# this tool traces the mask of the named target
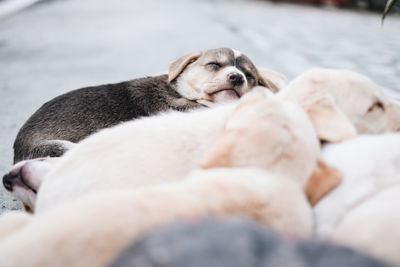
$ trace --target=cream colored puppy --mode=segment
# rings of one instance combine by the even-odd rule
[[[153,117],[145,118],[123,124],[97,133],[84,140],[60,158],[53,168],[44,178],[37,195],[36,207],[31,203],[38,214],[65,201],[69,201],[85,194],[98,191],[106,191],[117,189],[134,188],[138,186],[155,184],[167,181],[171,181],[185,177],[191,170],[195,169],[204,152],[219,135],[229,114],[234,108],[236,104],[229,104],[224,106],[186,113],[172,112]]]
[[[127,245],[154,227],[181,218],[209,215],[240,215],[247,216],[275,229],[297,236],[308,236],[312,228],[312,214],[304,194],[298,184],[284,177],[276,177],[261,170],[254,169],[232,170],[227,168],[194,172],[186,179],[160,185],[146,186],[133,190],[122,190],[91,194],[64,204],[39,216],[34,216],[30,223],[0,241],[0,265],[9,267],[36,266],[106,266]]]
[[[250,217],[278,231],[301,237],[311,236],[313,228],[312,212],[303,189],[309,185],[312,178],[322,185],[329,180],[331,170],[327,166],[318,165],[319,151],[319,141],[310,120],[303,110],[295,104],[283,101],[259,91],[244,98],[231,114],[220,136],[202,160],[202,166],[210,169],[193,171],[186,179],[149,186],[141,186],[136,189],[94,193],[61,204],[56,208],[35,216],[22,228],[18,229],[0,242],[0,266],[105,266],[128,244],[145,232],[158,225],[169,222],[177,218],[210,215],[241,215]],[[326,190],[325,186],[311,186],[307,194],[312,198],[321,194],[319,189]],[[320,175],[311,175],[316,168]],[[218,166],[228,166],[231,168],[215,168]],[[24,251],[23,258],[20,251]],[[332,178],[337,182],[337,177]]]
[[[344,117],[348,118],[348,127],[354,126],[353,131],[359,133],[380,133],[400,130],[400,105],[384,94],[385,89],[377,85],[370,79],[360,74],[345,70],[321,69],[314,69],[301,75],[294,80],[285,88],[281,90],[279,94],[282,98],[291,100],[299,104],[306,109],[317,128],[321,139],[329,141],[340,141],[330,136],[335,132],[328,126],[337,119],[343,120]],[[312,109],[314,102],[319,102],[321,105],[332,106],[330,110],[327,109],[328,114],[323,114],[319,111],[315,112]],[[319,120],[318,116],[330,117],[330,120]],[[337,132],[335,137],[340,137]],[[341,137],[346,137],[344,133]]]
[[[270,122],[273,116],[282,117],[279,112],[273,112],[277,102],[267,100],[274,96],[264,88],[260,87],[253,92],[247,94],[236,104],[231,104],[213,109],[183,113],[176,112],[126,123],[113,128],[104,130],[90,137],[71,150],[57,162],[53,169],[46,175],[38,193],[36,211],[40,213],[62,202],[70,200],[90,192],[103,191],[124,188],[132,188],[137,186],[181,179],[196,167],[203,154],[223,130],[228,116],[236,106],[240,107],[252,105],[242,112],[251,114],[249,118],[258,128],[266,125],[270,128],[281,126],[283,122],[278,119],[276,125]],[[302,111],[297,106],[292,112],[288,107],[286,111],[292,117],[295,125],[304,120],[298,118]],[[290,136],[297,133],[297,127],[292,127],[284,136]],[[255,147],[259,150],[268,150],[269,147]],[[274,162],[267,163],[272,168],[276,168]],[[277,147],[276,152],[278,157],[281,149]],[[338,120],[336,127],[342,128]],[[322,114],[325,107],[321,106]],[[317,106],[313,109],[318,110]]]
[[[343,181],[337,188],[323,198],[315,207],[316,228],[317,238],[330,239],[365,251],[400,266],[400,256],[398,252],[400,241],[400,232],[398,228],[400,221],[400,133],[388,133],[380,135],[363,135],[340,143],[328,145],[324,147],[322,155],[325,161],[339,170],[343,176]]]

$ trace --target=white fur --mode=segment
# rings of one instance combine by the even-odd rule
[[[21,229],[29,223],[29,221],[34,217],[29,214],[25,212],[17,211],[7,211],[0,216],[0,240],[4,239],[8,236],[12,235]]]
[[[243,55],[244,54],[240,51],[233,49],[232,50],[234,53],[234,57],[237,58]]]
[[[321,101],[327,93],[330,97],[354,126],[358,133],[380,133],[400,130],[400,105],[385,94],[385,89],[380,87],[367,77],[351,71],[344,70],[322,69],[314,69],[301,75],[291,82],[286,88],[282,89],[279,93],[283,98],[291,100],[306,108],[309,102],[316,101]],[[385,108],[372,107],[379,101]]]
[[[106,190],[124,188],[128,183],[131,188],[137,185],[150,184],[182,178],[191,170],[195,168],[206,149],[223,129],[225,121],[230,112],[234,108],[234,104],[215,108],[190,112],[189,113],[173,112],[130,122],[108,129],[99,132],[82,141],[77,147],[67,152],[55,167],[46,177],[37,195],[36,211],[39,212],[65,200],[72,199],[79,195],[89,191]]]
[[[343,175],[343,181],[337,188],[319,202],[314,208],[316,221],[316,233],[319,238],[328,239],[333,239],[341,243],[350,245],[368,252],[397,264],[400,264],[400,254],[391,252],[394,244],[400,244],[400,232],[398,228],[400,221],[399,211],[400,194],[392,194],[385,201],[381,200],[381,195],[400,186],[400,133],[390,133],[379,135],[364,135],[336,144],[330,144],[323,148],[322,157],[327,163],[341,171]],[[386,227],[393,224],[392,228]]]

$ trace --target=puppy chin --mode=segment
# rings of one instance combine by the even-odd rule
[[[196,102],[208,107],[214,107],[218,106],[222,104],[226,104],[234,102],[235,102],[240,99],[239,98],[236,93],[231,90],[226,90],[219,92],[212,95],[212,99],[211,100],[203,99],[196,100]]]
[[[231,102],[236,101],[239,99],[238,95],[232,90],[223,90],[213,95],[213,101],[217,103],[227,103]]]

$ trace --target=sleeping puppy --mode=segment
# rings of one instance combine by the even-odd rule
[[[323,149],[322,154],[324,160],[339,170],[343,176],[343,181],[337,188],[327,195],[315,206],[316,230],[318,238],[331,240],[356,248],[393,263],[398,267],[400,263],[400,256],[398,252],[400,241],[400,232],[398,228],[400,221],[400,133],[388,133],[380,135],[362,135],[339,143],[326,145]]]
[[[348,121],[345,133],[349,128],[353,128],[353,133],[380,133],[396,131],[400,131],[400,104],[386,93],[387,90],[377,85],[369,78],[357,73],[345,70],[323,69],[314,69],[301,75],[288,84],[289,85],[279,92],[280,97],[297,103],[307,110],[316,127],[321,129],[316,131],[318,131],[321,139],[327,141],[341,141],[333,139],[333,133],[342,140],[349,137],[342,133],[335,131],[328,126],[338,119],[342,121],[345,117]],[[321,120],[317,117],[323,115],[310,109],[316,101],[322,105],[333,106],[336,110],[331,109],[324,115],[331,118],[327,120]]]
[[[199,161],[224,129],[228,118],[236,108],[250,114],[241,122],[246,124],[246,118],[251,121],[253,125],[267,125],[272,131],[279,131],[279,126],[276,130],[270,125],[281,125],[280,120],[269,122],[274,117],[279,118],[279,108],[274,112],[273,107],[278,107],[279,100],[272,100],[273,95],[263,87],[258,87],[237,102],[210,109],[202,109],[186,113],[178,112],[173,112],[128,122],[99,132],[84,140],[62,157],[55,160],[54,167],[48,168],[49,173],[44,177],[40,177],[43,170],[44,165],[37,166],[38,172],[35,173],[35,162],[29,165],[30,172],[21,171],[21,166],[17,166],[11,173],[2,180],[9,189],[18,194],[17,198],[29,200],[25,204],[38,212],[44,211],[62,202],[70,200],[90,192],[131,187],[180,179],[184,177],[197,166]],[[312,109],[322,114],[318,119],[329,120],[324,114],[331,114],[335,111],[334,107],[323,105],[319,106],[318,101]],[[347,120],[336,120],[333,125],[329,125],[330,129],[343,133]],[[300,115],[299,108],[294,108],[292,121],[296,121]],[[272,168],[279,168],[274,164],[268,164]],[[350,128],[346,137],[352,133],[352,128]],[[299,128],[294,127],[292,132],[297,132]],[[257,151],[264,149],[258,145]],[[231,142],[236,139],[230,136]],[[303,163],[298,163],[300,169]],[[17,182],[22,179],[25,183]],[[287,169],[293,169],[292,165]]]
[[[168,75],[164,75],[142,78],[124,82],[83,88],[72,91],[57,97],[46,103],[33,114],[21,128],[14,143],[14,163],[24,160],[45,157],[58,157],[62,155],[76,143],[85,137],[101,129],[113,126],[121,122],[130,120],[140,117],[153,115],[170,109],[182,111],[237,99],[257,85],[269,87],[272,91],[277,91],[278,87],[266,77],[262,77],[251,61],[243,54],[235,50],[227,48],[220,48],[190,54],[182,57],[170,64]]]
[[[28,219],[23,227],[19,227],[4,239],[0,240],[0,266],[106,266],[127,245],[155,227],[182,218],[215,215],[225,216],[240,215],[249,217],[275,230],[297,237],[309,237],[313,230],[313,216],[304,189],[308,185],[314,171],[318,168],[319,185],[323,184],[329,176],[330,168],[319,168],[318,161],[320,150],[319,142],[313,126],[305,112],[294,103],[282,101],[273,96],[268,96],[265,92],[253,91],[242,98],[229,116],[219,135],[198,160],[205,169],[195,170],[185,177],[176,177],[166,182],[144,186],[147,181],[135,176],[140,174],[133,169],[125,168],[114,174],[113,178],[117,178],[121,175],[137,179],[143,186],[133,186],[126,180],[124,186],[109,188],[114,184],[113,180],[103,180],[103,186],[108,186],[107,191],[96,191],[73,198]],[[104,154],[105,166],[113,165]],[[313,194],[320,189],[314,186],[308,193]],[[227,161],[221,161],[221,155],[226,155]],[[240,137],[231,139],[227,143],[225,137]],[[161,180],[163,174],[159,173],[156,178]],[[128,157],[131,165],[135,160]],[[164,169],[164,174],[168,175],[168,169]],[[93,183],[91,187],[96,187],[99,183]],[[259,147],[265,149],[253,149]]]

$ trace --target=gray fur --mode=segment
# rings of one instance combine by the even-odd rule
[[[179,222],[164,226],[151,232],[125,250],[110,266],[115,267],[219,267],[322,267],[383,267],[390,266],[385,263],[366,255],[347,248],[322,243],[315,241],[298,241],[284,238],[275,233],[252,221],[238,218],[219,219],[214,217],[206,219]]]
[[[14,163],[23,160],[49,156],[54,157],[60,156],[74,144],[87,136],[101,129],[113,126],[121,122],[144,116],[149,116],[170,109],[181,111],[201,107],[199,103],[185,99],[175,90],[176,82],[168,83],[168,75],[142,78],[124,82],[83,88],[75,90],[59,96],[46,103],[33,114],[21,128],[14,143]]]

